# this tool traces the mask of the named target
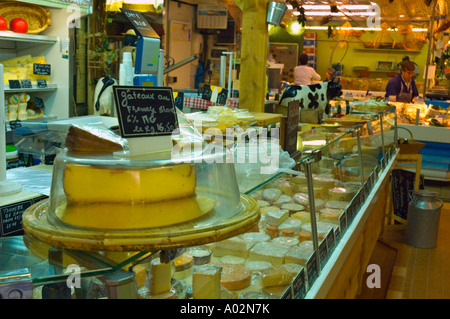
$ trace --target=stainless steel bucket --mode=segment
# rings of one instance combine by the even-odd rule
[[[279,26],[282,20],[287,9],[287,5],[285,3],[281,2],[276,2],[272,1],[268,3],[268,10],[266,20],[266,22],[276,26]]]
[[[441,199],[437,198],[437,193],[425,190],[418,190],[410,193],[410,201],[408,205],[407,225],[406,234],[406,243],[409,245],[420,248],[434,248],[437,244],[437,238],[439,226],[440,213],[443,203]]]

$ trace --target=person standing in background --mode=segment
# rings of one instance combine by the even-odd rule
[[[412,103],[419,94],[414,80],[415,66],[410,60],[404,60],[401,66],[401,72],[391,79],[389,81],[386,87],[386,92],[385,97],[387,100],[391,96],[396,96],[396,101],[406,103]]]
[[[307,65],[308,59],[308,55],[304,54],[302,54],[299,58],[300,65],[296,66],[294,69],[294,84],[297,85],[307,85],[312,84],[313,79],[314,80],[318,81],[322,78],[321,77],[313,68]]]

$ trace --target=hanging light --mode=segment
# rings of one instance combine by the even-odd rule
[[[300,23],[297,21],[292,21],[288,23],[287,30],[289,34],[297,36],[303,34],[304,30],[305,32],[305,27]]]

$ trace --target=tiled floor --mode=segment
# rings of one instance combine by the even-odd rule
[[[450,268],[450,185],[447,183],[433,185],[425,184],[425,189],[435,190],[438,194],[438,197],[446,201],[441,211],[437,243],[437,247],[430,249],[416,248],[405,243],[405,229],[393,228],[387,227],[382,236],[381,240],[398,250],[394,268],[391,277],[386,299],[446,299],[450,298]]]

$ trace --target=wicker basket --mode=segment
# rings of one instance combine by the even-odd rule
[[[50,16],[50,12],[35,4],[12,2],[0,2],[0,15],[7,21],[8,27],[12,19],[17,18],[21,18],[26,20],[28,24],[28,34],[38,34],[47,28],[51,23]]]

